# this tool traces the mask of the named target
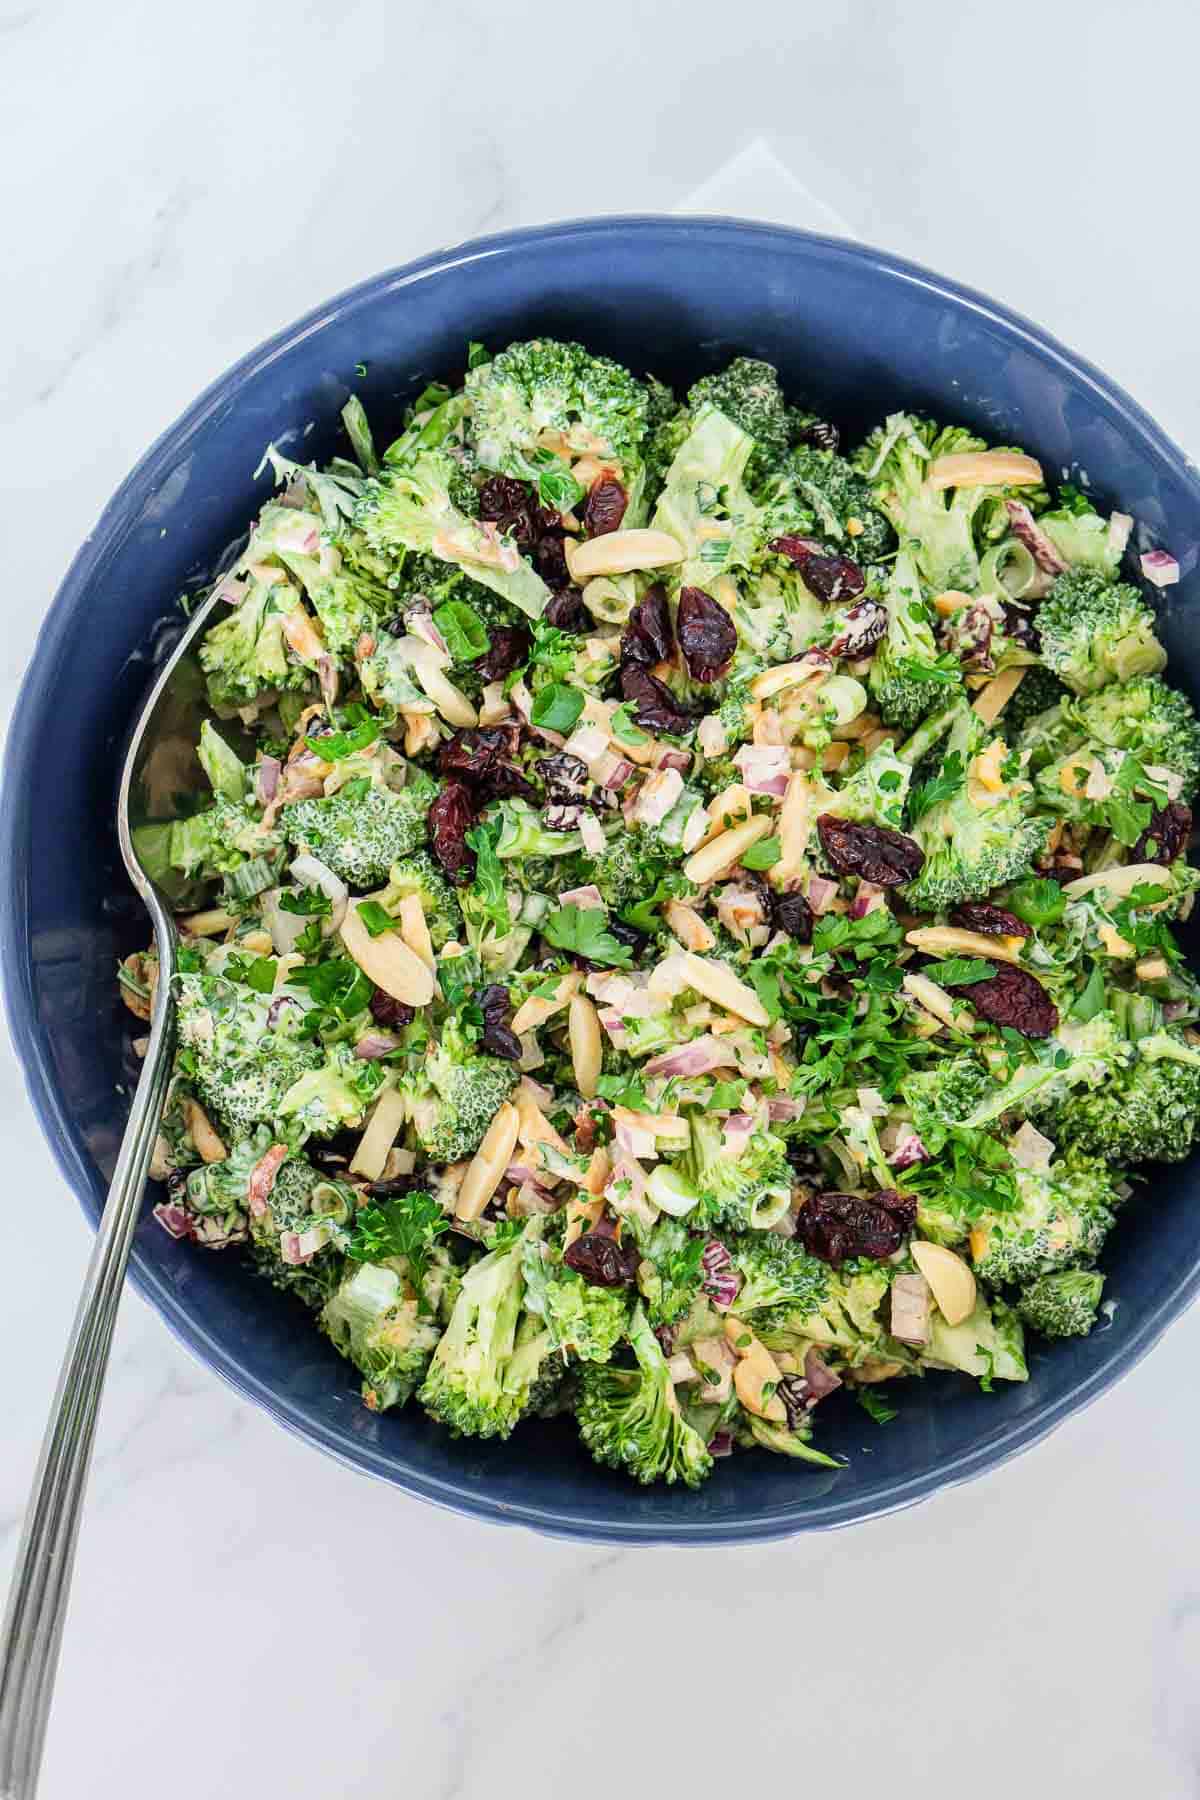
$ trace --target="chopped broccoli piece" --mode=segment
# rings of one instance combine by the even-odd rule
[[[553,1352],[550,1332],[524,1312],[523,1240],[519,1237],[488,1254],[467,1269],[445,1331],[437,1345],[417,1397],[429,1413],[459,1435],[507,1438],[531,1403],[544,1364]]]
[[[887,739],[876,747],[846,780],[826,809],[836,816],[899,830],[903,829],[905,806],[912,777],[912,767],[897,755],[892,741]]]
[[[641,1258],[638,1271],[638,1284],[652,1325],[674,1325],[686,1315],[700,1293],[704,1275],[701,1259],[705,1239],[690,1231],[685,1221],[662,1214],[639,1239]],[[637,1219],[631,1221],[632,1229],[637,1229]]]
[[[370,888],[386,881],[390,867],[426,844],[428,808],[437,791],[433,782],[423,777],[411,780],[399,793],[374,783],[362,794],[351,784],[326,797],[297,801],[282,809],[281,827],[290,845],[306,848],[354,888]]]
[[[945,706],[948,686],[954,686],[958,678],[951,671],[944,680],[928,608],[922,598],[921,588],[912,554],[904,548],[896,557],[884,599],[888,615],[887,631],[872,660],[869,678],[870,691],[885,722],[911,732],[933,708]]]
[[[790,420],[776,370],[763,360],[740,356],[720,371],[702,378],[689,390],[688,405],[694,417],[707,405],[715,407],[754,441],[754,449],[746,472],[750,486],[787,455],[790,437]]]
[[[1027,666],[1019,685],[1005,707],[1001,716],[1005,733],[1010,742],[1016,742],[1024,729],[1040,714],[1046,713],[1059,704],[1070,692],[1052,671],[1040,665]]]
[[[590,1364],[583,1370],[577,1406],[577,1418],[582,1439],[596,1461],[614,1468],[624,1468],[643,1484],[658,1480],[698,1487],[714,1466],[704,1440],[681,1416],[668,1365],[641,1305],[634,1308],[628,1337],[638,1365],[630,1370],[607,1364]]]
[[[1043,851],[1050,829],[1050,820],[1029,815],[1031,793],[1027,782],[1008,780],[995,792],[975,780],[970,770],[974,759],[989,747],[988,732],[972,710],[963,704],[947,738],[943,775],[952,756],[961,779],[952,792],[928,808],[910,829],[926,858],[922,870],[903,890],[910,906],[921,911],[944,910],[963,900],[984,897],[995,887],[1028,873],[1036,857]]]
[[[218,974],[191,972],[176,977],[179,1041],[193,1063],[195,1088],[207,1109],[235,1135],[242,1136],[258,1123],[276,1118],[285,1094],[303,1073],[320,1067],[324,1058],[320,1047],[288,1033],[286,1012],[274,1029],[269,1027],[270,999]]]
[[[462,911],[454,889],[427,851],[417,850],[393,864],[390,869],[387,889],[382,899],[385,909],[392,910],[406,896],[414,894],[419,897],[435,951],[441,950],[448,941],[457,937],[463,926]]]
[[[318,1171],[304,1156],[290,1155],[280,1164],[261,1211],[251,1207],[249,1224],[254,1261],[259,1273],[280,1289],[296,1296],[314,1310],[321,1308],[340,1278],[357,1198],[353,1188]],[[258,1133],[259,1146],[266,1149],[269,1133]]]
[[[306,616],[300,594],[285,580],[268,583],[253,577],[245,596],[226,617],[208,631],[199,649],[199,660],[207,676],[210,702],[216,707],[235,708],[249,704],[265,689],[284,690],[309,686],[312,670],[297,661],[289,660],[285,626],[288,620]]]
[[[1048,535],[1062,557],[1074,567],[1081,566],[1096,570],[1112,581],[1118,575],[1124,545],[1112,535],[1108,521],[1091,506],[1081,494],[1076,494],[1069,504],[1061,504],[1038,515],[1038,527]]]
[[[737,1230],[766,1229],[780,1219],[790,1205],[793,1182],[784,1140],[767,1130],[754,1131],[741,1155],[733,1156],[723,1148],[723,1120],[713,1115],[691,1112],[691,1145],[678,1166],[701,1195],[695,1217],[708,1223],[729,1226]]]
[[[847,460],[836,453],[803,445],[795,449],[759,494],[768,511],[771,532],[818,536],[834,544],[841,555],[849,554],[862,563],[874,563],[890,555],[895,549],[895,537],[887,518],[878,510],[869,485]]]
[[[589,1363],[607,1362],[628,1331],[630,1304],[626,1290],[591,1285],[564,1263],[561,1247],[543,1242],[542,1221],[535,1219],[525,1228],[523,1269],[526,1286],[525,1304],[528,1312],[544,1322],[554,1348]]]
[[[727,1241],[740,1284],[730,1310],[739,1316],[754,1315],[752,1322],[756,1331],[799,1311],[806,1314],[820,1307],[830,1294],[830,1267],[807,1251],[799,1240],[786,1238],[769,1231],[736,1234]]]
[[[334,1345],[363,1375],[363,1400],[370,1410],[382,1411],[405,1402],[421,1383],[441,1330],[433,1318],[421,1314],[418,1297],[396,1260],[385,1264],[366,1262],[354,1264],[320,1311],[319,1323]]]
[[[980,1293],[973,1314],[952,1328],[935,1307],[930,1320],[931,1339],[920,1359],[922,1367],[956,1370],[972,1375],[986,1383],[996,1379],[1022,1381],[1028,1380],[1021,1321],[1016,1311],[997,1296],[989,1301]]]
[[[1037,616],[1044,664],[1077,694],[1088,695],[1114,681],[1127,682],[1135,677],[1158,673],[1166,664],[1166,655],[1154,632],[1154,613],[1134,585],[1109,581],[1097,571],[1083,567],[1057,577]]]
[[[753,439],[719,409],[707,404],[693,417],[691,428],[671,464],[651,524],[675,538],[685,549],[685,561],[674,571],[682,585],[698,585],[708,589],[722,571],[750,568],[758,553],[762,519],[745,486],[746,467],[755,447]]]
[[[1017,1301],[1017,1311],[1027,1327],[1049,1337],[1086,1336],[1095,1325],[1104,1284],[1104,1276],[1097,1271],[1069,1268],[1045,1273],[1022,1288]]]
[[[457,1162],[474,1155],[495,1115],[520,1079],[516,1065],[477,1051],[453,1017],[443,1025],[440,1038],[426,1058],[421,1085],[412,1107],[416,1133],[429,1159],[436,1164]]]
[[[500,801],[489,817],[499,821],[500,830],[496,845],[496,855],[502,860],[564,856],[578,851],[583,847],[579,831],[553,831],[544,826],[539,814],[528,802],[518,799]]]
[[[396,610],[395,598],[388,586],[358,571],[326,573],[315,558],[303,554],[282,552],[282,561],[301,583],[321,624],[321,632],[326,648],[337,657],[351,657],[361,635],[375,633]]]
[[[378,1063],[357,1058],[348,1044],[336,1043],[329,1047],[322,1065],[300,1074],[281,1099],[278,1106],[278,1118],[294,1120],[308,1135],[325,1138],[361,1124],[368,1108],[384,1084],[384,1071]]]
[[[1200,1127],[1200,1069],[1191,1063],[1166,1058],[1146,1059],[1142,1044],[1139,1059],[1123,1074],[1066,1102],[1054,1122],[1059,1141],[1123,1165],[1148,1161],[1177,1162],[1188,1156]]]
[[[1134,755],[1147,769],[1168,769],[1181,779],[1180,799],[1191,800],[1200,781],[1200,724],[1189,699],[1155,675],[1144,675],[1064,703],[1062,710],[1065,723],[1077,727],[1081,737]]]
[[[1020,1205],[1015,1211],[983,1213],[971,1222],[972,1255],[977,1274],[991,1285],[1022,1284],[1050,1270],[1095,1259],[1113,1223],[1118,1200],[1113,1175],[1101,1159],[1071,1150],[1043,1172],[1020,1168],[1015,1172]]]

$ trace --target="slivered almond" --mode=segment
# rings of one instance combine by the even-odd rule
[[[777,665],[764,671],[754,679],[750,685],[751,696],[756,700],[762,700],[811,681],[825,681],[832,672],[832,663],[824,659],[814,659],[807,656],[794,661]]]
[[[926,484],[936,490],[985,486],[1039,485],[1043,478],[1042,467],[1036,460],[1021,453],[997,449],[988,451],[944,455],[935,459],[929,466],[926,476]]]
[[[579,1093],[589,1100],[595,1096],[602,1065],[602,1039],[597,1010],[592,1000],[581,992],[571,998],[568,1011],[568,1033],[574,1076]]]
[[[582,975],[574,971],[559,978],[554,998],[535,995],[530,996],[518,1009],[512,1020],[512,1030],[519,1036],[536,1029],[567,1007],[572,996],[579,991],[582,984]]]
[[[1169,972],[1168,965],[1163,957],[1151,957],[1140,960],[1136,965],[1135,972],[1139,980],[1148,982],[1153,981],[1159,981],[1167,979]]]
[[[191,1140],[203,1163],[214,1164],[226,1161],[228,1154],[227,1148],[217,1133],[203,1107],[193,1098],[189,1096],[184,1099],[182,1108]]]
[[[570,538],[564,540],[566,559],[573,581],[580,586],[596,575],[612,575],[670,566],[683,560],[684,552],[678,541],[666,533],[649,529],[633,529],[626,531],[611,532],[581,543]]]
[[[1019,948],[1024,940],[999,935],[991,936],[952,926],[915,928],[906,934],[906,942],[929,955],[954,956],[973,956],[1017,965],[1022,960]]]
[[[542,1112],[534,1091],[527,1079],[522,1079],[515,1095],[515,1104],[518,1117],[518,1140],[526,1146],[532,1147],[539,1143],[546,1143],[563,1155],[570,1155],[570,1148]]]
[[[180,920],[181,928],[192,936],[203,937],[212,937],[217,936],[228,930],[237,923],[236,917],[220,907],[195,913]]]
[[[516,1146],[520,1121],[517,1108],[507,1101],[502,1103],[476,1154],[469,1164],[458,1191],[454,1215],[462,1222],[478,1219],[499,1186]]]
[[[325,654],[325,644],[318,625],[309,615],[301,604],[290,610],[284,617],[282,629],[285,640],[293,651],[304,661],[315,661]]]
[[[610,1151],[604,1146],[597,1146],[592,1152],[584,1179],[583,1188],[589,1194],[596,1197],[602,1196],[610,1178],[612,1166]]]
[[[1163,887],[1164,869],[1158,864],[1144,863],[1127,865],[1080,877],[1064,885],[1062,891],[1069,900],[1079,899],[1098,888],[1126,897],[1136,888],[1143,885]]]
[[[941,1245],[915,1239],[910,1246],[912,1258],[928,1284],[936,1303],[948,1325],[957,1326],[970,1316],[976,1306],[977,1292],[975,1276],[967,1263],[953,1251]]]
[[[1136,954],[1135,947],[1122,937],[1115,927],[1105,921],[1097,925],[1097,934],[1107,953],[1114,958],[1126,959]]]
[[[712,949],[716,942],[715,935],[696,910],[685,902],[674,900],[668,902],[664,910],[667,926],[686,950],[702,953]]]
[[[417,1008],[427,1006],[434,996],[435,986],[433,973],[395,931],[386,931],[374,938],[370,935],[355,905],[350,905],[340,927],[340,933],[345,950],[373,983],[394,999]],[[378,901],[382,895],[368,896]]]
[[[409,894],[402,898],[398,915],[401,936],[406,944],[431,972],[435,971],[436,962],[431,937],[419,895]]]
[[[1026,673],[1026,666],[1022,665],[1005,670],[998,674],[983,687],[973,702],[973,709],[977,717],[985,724],[992,724],[1012,697]]]
[[[370,1182],[382,1179],[389,1155],[406,1117],[406,1100],[397,1087],[387,1087],[380,1093],[350,1163],[350,1172],[361,1175]]]
[[[815,795],[813,785],[804,771],[796,770],[789,778],[778,819],[780,842],[780,858],[772,872],[772,877],[776,885],[797,874],[802,864],[812,827]]]
[[[770,1023],[770,1016],[753,989],[738,979],[727,963],[698,956],[689,952],[682,957],[682,973],[687,986],[753,1025],[764,1027]]]
[[[918,973],[908,973],[903,977],[902,990],[927,1013],[941,1023],[967,1030],[973,1029],[967,1008],[958,1005],[947,991],[925,976]]]
[[[460,690],[453,685],[444,674],[443,659],[435,648],[410,635],[403,640],[403,647],[420,686],[447,722],[457,727],[474,727],[479,723],[477,710]]]
[[[771,833],[772,821],[769,815],[760,814],[712,839],[689,857],[682,866],[686,878],[698,886],[708,883],[738,862],[747,849]]]
[[[405,724],[404,750],[407,755],[415,756],[432,747],[438,740],[438,730],[433,713],[423,713],[412,710],[404,710],[401,715]]]

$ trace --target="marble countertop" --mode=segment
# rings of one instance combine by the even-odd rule
[[[131,462],[202,386],[259,339],[325,296],[380,267],[477,233],[555,216],[691,206],[842,229],[926,261],[1004,298],[1110,369],[1185,445],[1200,445],[1193,311],[1198,258],[1184,221],[1181,171],[1191,166],[1200,15],[1177,0],[1132,15],[1113,0],[948,8],[824,0],[818,25],[786,0],[731,13],[711,0],[611,1],[600,17],[460,0],[430,8],[351,0],[217,0],[187,9],[134,0],[0,0],[0,133],[6,276],[0,287],[0,485],[9,522],[0,705],[8,706],[43,611],[76,545]],[[42,1794],[207,1800],[256,1794],[469,1800],[557,1790],[600,1800],[617,1786],[705,1795],[788,1781],[852,1795],[958,1787],[986,1800],[1018,1792],[1185,1800],[1200,1772],[1200,1438],[1194,1426],[1200,1314],[1193,1312],[1115,1392],[1022,1460],[914,1511],[844,1533],[740,1552],[602,1551],[489,1528],[434,1511],[324,1460],[250,1409],[183,1353],[134,1296],[123,1310],[100,1430]],[[15,1066],[4,1053],[0,1108],[8,1171],[1,1213],[0,1581],[6,1574],[55,1372],[89,1248],[82,1220],[35,1129]]]

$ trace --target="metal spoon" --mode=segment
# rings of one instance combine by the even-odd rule
[[[96,1423],[125,1271],[170,1078],[175,1034],[173,987],[178,939],[171,909],[186,896],[163,891],[170,878],[158,851],[167,823],[204,784],[193,750],[207,711],[204,682],[194,652],[219,597],[220,582],[192,617],[149,694],[132,735],[122,771],[118,802],[118,837],[126,869],[150,913],[159,962],[150,1037],[60,1375],[27,1510],[0,1641],[0,1800],[32,1800],[36,1789],[56,1671]]]

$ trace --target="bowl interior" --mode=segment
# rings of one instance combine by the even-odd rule
[[[351,391],[362,396],[382,442],[425,380],[459,373],[470,338],[494,345],[540,332],[573,337],[680,385],[742,351],[776,362],[789,389],[809,397],[852,436],[900,405],[927,409],[1033,451],[1054,475],[1086,480],[1180,558],[1184,580],[1168,593],[1163,626],[1175,680],[1191,690],[1200,650],[1195,622],[1197,483],[1183,457],[1121,391],[1020,319],[917,268],[862,248],[774,228],[711,220],[632,219],[549,227],[482,242],[381,277],[343,296],[261,348],[223,378],[162,438],[122,486],[73,566],[47,621],[16,712],[2,797],[3,951],[10,1019],[38,1116],[90,1219],[97,1218],[128,1108],[118,1089],[123,1034],[113,958],[143,935],[142,915],[120,872],[111,820],[120,746],[144,687],[157,629],[181,589],[199,584],[269,491],[251,476],[269,439],[304,461],[344,451],[338,412]],[[850,1458],[839,1472],[808,1471],[762,1453],[736,1456],[698,1493],[638,1489],[590,1463],[568,1422],[525,1427],[505,1446],[454,1441],[415,1410],[378,1419],[360,1407],[357,1380],[296,1307],[248,1276],[237,1260],[173,1243],[147,1216],[134,1241],[133,1278],[185,1343],[281,1421],[336,1455],[437,1502],[558,1533],[631,1541],[738,1541],[849,1521],[909,1503],[1030,1443],[1128,1367],[1194,1294],[1199,1280],[1190,1164],[1157,1173],[1153,1201],[1123,1218],[1106,1257],[1116,1316],[1087,1340],[1032,1354],[1030,1382],[985,1396],[956,1376],[897,1384],[898,1418],[882,1429],[842,1395],[821,1407],[821,1447]]]

